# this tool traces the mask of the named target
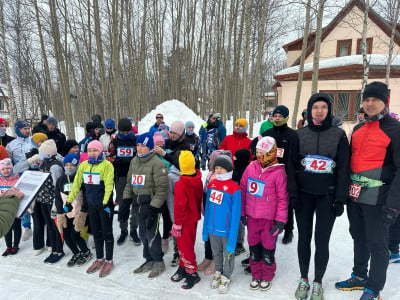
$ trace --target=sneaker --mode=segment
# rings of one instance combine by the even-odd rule
[[[164,255],[168,252],[169,248],[169,240],[168,238],[166,239],[162,239],[161,241],[162,251],[164,254]]]
[[[20,248],[17,246],[15,246],[11,248],[10,256],[11,255],[13,255],[17,254]]]
[[[26,228],[23,234],[21,239],[22,241],[26,241],[29,240],[32,236],[32,229],[30,228]]]
[[[260,288],[260,280],[258,279],[254,279],[254,277],[250,283],[250,289],[252,290],[256,290]]]
[[[121,233],[117,240],[117,244],[118,246],[122,245],[125,241],[128,235],[128,232],[124,231],[121,231]]]
[[[54,253],[52,259],[51,257],[47,263],[50,264],[54,264],[58,262],[65,256],[64,252],[60,252],[62,253]]]
[[[163,260],[161,261],[155,261],[153,264],[152,269],[149,275],[148,274],[148,278],[154,278],[158,276],[164,272],[165,270],[165,264]]]
[[[208,259],[205,258],[198,266],[198,271],[203,271],[207,269],[210,265],[212,262],[212,260]]]
[[[5,251],[3,252],[2,256],[5,257],[9,255],[10,253],[11,255],[11,250],[12,248],[11,247],[7,247]]]
[[[242,244],[237,244],[235,251],[235,256],[238,256],[242,254],[243,253],[245,253],[245,249]]]
[[[186,277],[186,272],[184,267],[180,266],[179,266],[177,271],[172,275],[170,279],[172,279],[170,280],[174,282],[178,282],[180,281]]]
[[[218,292],[221,294],[225,294],[229,292],[229,288],[230,286],[231,280],[226,277],[223,275],[222,274],[221,279],[218,289]]]
[[[270,289],[272,285],[272,282],[271,281],[261,280],[260,285],[260,290],[262,291],[266,291]]]
[[[44,263],[51,263],[49,262],[53,260],[55,255],[57,255],[55,253],[51,253],[48,257],[44,259]]]
[[[140,274],[145,273],[152,270],[153,263],[152,259],[151,261],[147,261],[144,263],[139,267],[132,272],[135,274]]]
[[[76,263],[76,265],[81,266],[85,265],[86,263],[92,259],[93,255],[89,249],[87,252],[83,253],[80,254],[80,257]]]
[[[310,288],[310,286],[307,279],[301,278],[299,281],[298,286],[295,292],[295,298],[298,300],[304,300],[308,298],[308,292]]]
[[[209,275],[214,274],[216,270],[215,269],[215,265],[214,261],[212,261],[209,266],[205,269],[204,274],[208,276]]]
[[[285,230],[284,236],[283,236],[282,240],[282,244],[288,244],[292,242],[293,238],[293,232],[291,231]]]
[[[217,271],[215,271],[211,284],[211,288],[214,289],[218,288],[221,280],[221,272]]]
[[[100,270],[103,266],[105,262],[105,260],[103,259],[96,259],[89,268],[88,268],[86,272],[89,274],[95,273],[96,272]]]
[[[371,290],[366,288],[365,287],[362,295],[360,299],[361,300],[382,300],[382,298],[378,295],[380,294],[376,294]]]
[[[136,231],[136,230],[132,231],[130,233],[130,240],[132,240],[134,245],[139,246],[141,245],[141,241]]]
[[[251,268],[252,267],[248,266],[244,268],[244,272],[245,274],[250,275],[252,274],[251,269]]]
[[[171,261],[171,266],[173,267],[178,266],[179,260],[180,258],[179,253],[175,252],[173,255],[173,257]]]
[[[113,268],[114,267],[113,262],[114,261],[105,261],[100,271],[99,276],[100,277],[104,277],[108,275],[109,275],[109,274]]]
[[[358,290],[362,290],[367,281],[368,280],[361,277],[356,276],[354,273],[352,273],[350,278],[344,281],[338,282],[335,283],[335,287],[340,290],[347,291]]]
[[[34,250],[34,254],[32,255],[37,256],[38,256],[44,252],[45,248],[44,247],[37,250]]]
[[[400,263],[400,254],[391,253],[390,256],[389,263]]]
[[[186,279],[182,286],[183,289],[189,289],[193,288],[193,287],[196,283],[200,282],[201,278],[199,276],[197,272],[193,272],[195,273],[187,274],[186,275]]]
[[[249,257],[241,261],[241,265],[244,267],[249,267],[250,266],[249,261]]]
[[[70,267],[74,266],[79,260],[81,257],[81,253],[77,253],[76,255],[75,253],[67,263],[67,266]]]
[[[313,286],[311,295],[310,300],[322,300],[324,299],[323,295],[323,291],[322,284],[317,282],[313,282]]]

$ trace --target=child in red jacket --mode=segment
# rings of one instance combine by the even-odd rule
[[[176,182],[174,190],[174,222],[171,233],[177,238],[177,244],[180,257],[178,270],[171,276],[171,280],[175,282],[181,281],[183,278],[187,278],[181,288],[190,289],[201,280],[197,272],[196,256],[194,250],[196,235],[197,224],[201,217],[201,211],[202,195],[203,189],[200,170],[195,170],[195,159],[191,151],[181,151],[179,157],[180,179]]]

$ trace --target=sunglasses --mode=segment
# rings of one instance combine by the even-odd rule
[[[163,119],[163,117],[156,117],[156,119]]]

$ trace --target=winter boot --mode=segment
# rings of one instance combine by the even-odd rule
[[[398,254],[392,253],[391,252],[389,263],[400,263],[400,255],[397,253]]]
[[[245,247],[244,249],[243,244],[238,244],[236,245],[235,254],[234,252],[235,256],[239,256],[240,254],[245,253]]]
[[[344,281],[338,282],[335,283],[335,287],[340,290],[347,291],[358,290],[362,290],[367,281],[367,279],[360,277],[357,276],[353,273],[352,273],[350,278]]]
[[[252,290],[256,290],[260,288],[260,280],[258,279],[254,279],[254,277],[250,283],[250,289]]]
[[[11,247],[7,247],[5,251],[3,252],[2,256],[4,257],[10,255],[8,254],[12,254],[11,253],[12,248]]]
[[[177,271],[171,276],[171,281],[175,282],[179,282],[180,281],[186,277],[186,272],[184,267],[180,266],[179,266]]]
[[[218,288],[221,280],[221,272],[217,271],[214,274],[211,284],[211,288],[214,289]]]
[[[104,277],[108,275],[110,273],[114,266],[113,263],[113,261],[105,261],[102,268],[101,269],[99,275],[99,277]]]
[[[154,263],[152,259],[151,261],[147,261],[144,263],[139,267],[132,272],[135,274],[140,274],[145,273],[152,270],[153,264]]]
[[[186,275],[186,279],[182,286],[183,289],[189,289],[193,288],[193,286],[201,280],[197,272],[193,272],[195,273],[187,274]]]
[[[303,278],[300,278],[298,286],[295,292],[295,298],[298,300],[304,300],[308,298],[308,292],[310,288],[310,286],[307,279]]]
[[[90,274],[94,273],[100,270],[100,268],[101,270],[105,262],[105,260],[103,259],[96,259],[88,269],[87,268],[87,273]]]
[[[323,294],[323,289],[321,283],[315,282],[313,282],[313,286],[311,295],[310,300],[322,300],[324,299]]]
[[[148,278],[154,278],[158,276],[164,272],[165,270],[165,264],[163,260],[161,261],[155,261],[153,264],[152,269],[149,275],[148,274]]]
[[[55,253],[51,253],[44,261],[44,263],[49,263],[53,260],[55,255],[57,255]]]
[[[282,244],[288,244],[292,242],[293,238],[293,232],[290,230],[285,230],[284,236],[283,236],[282,240]]]
[[[362,295],[360,299],[361,300],[382,300],[382,299],[379,295],[379,293],[377,294],[372,291],[372,290],[366,288],[365,287]]]
[[[179,260],[180,258],[179,253],[175,252],[173,255],[173,258],[171,262],[171,266],[173,267],[178,266]]]
[[[64,252],[60,252],[62,253],[55,253],[53,257],[53,258],[48,261],[48,264],[54,264],[58,262],[65,256]]]
[[[22,236],[21,240],[24,241],[26,241],[30,239],[32,235],[32,229],[30,228],[26,228],[23,235]]]
[[[93,255],[89,249],[87,252],[83,253],[82,252],[78,261],[75,263],[79,266],[82,266],[86,264],[86,263],[92,259]]]
[[[19,247],[17,246],[13,246],[15,247],[12,247],[10,254],[10,255],[14,255],[18,253],[19,249]]]
[[[231,280],[226,277],[227,276],[222,275],[221,278],[221,280],[218,288],[218,292],[221,294],[227,294],[229,292],[230,284],[231,284]]]
[[[246,267],[250,266],[249,261],[249,257],[241,261],[241,265],[244,267]]]
[[[125,241],[128,235],[128,232],[126,231],[121,231],[121,233],[117,240],[117,244],[118,246],[122,245]]]
[[[209,266],[205,269],[204,274],[207,275],[207,276],[215,273],[215,265],[214,261],[212,261]]]
[[[130,232],[130,240],[132,240],[134,245],[136,246],[140,246],[141,245],[141,241],[140,238],[139,238],[137,233],[136,230],[134,230]]]
[[[207,269],[212,262],[212,260],[208,259],[205,258],[198,266],[198,271],[203,271]]]
[[[76,255],[75,253],[67,263],[67,266],[70,267],[74,266],[79,260],[81,257],[81,253],[77,253]]]
[[[262,291],[266,291],[270,289],[272,285],[272,282],[271,281],[261,280],[260,285],[260,290]]]

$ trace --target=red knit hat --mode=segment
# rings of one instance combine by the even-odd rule
[[[5,119],[1,118],[0,119],[0,125],[4,125],[7,126],[7,123]]]

